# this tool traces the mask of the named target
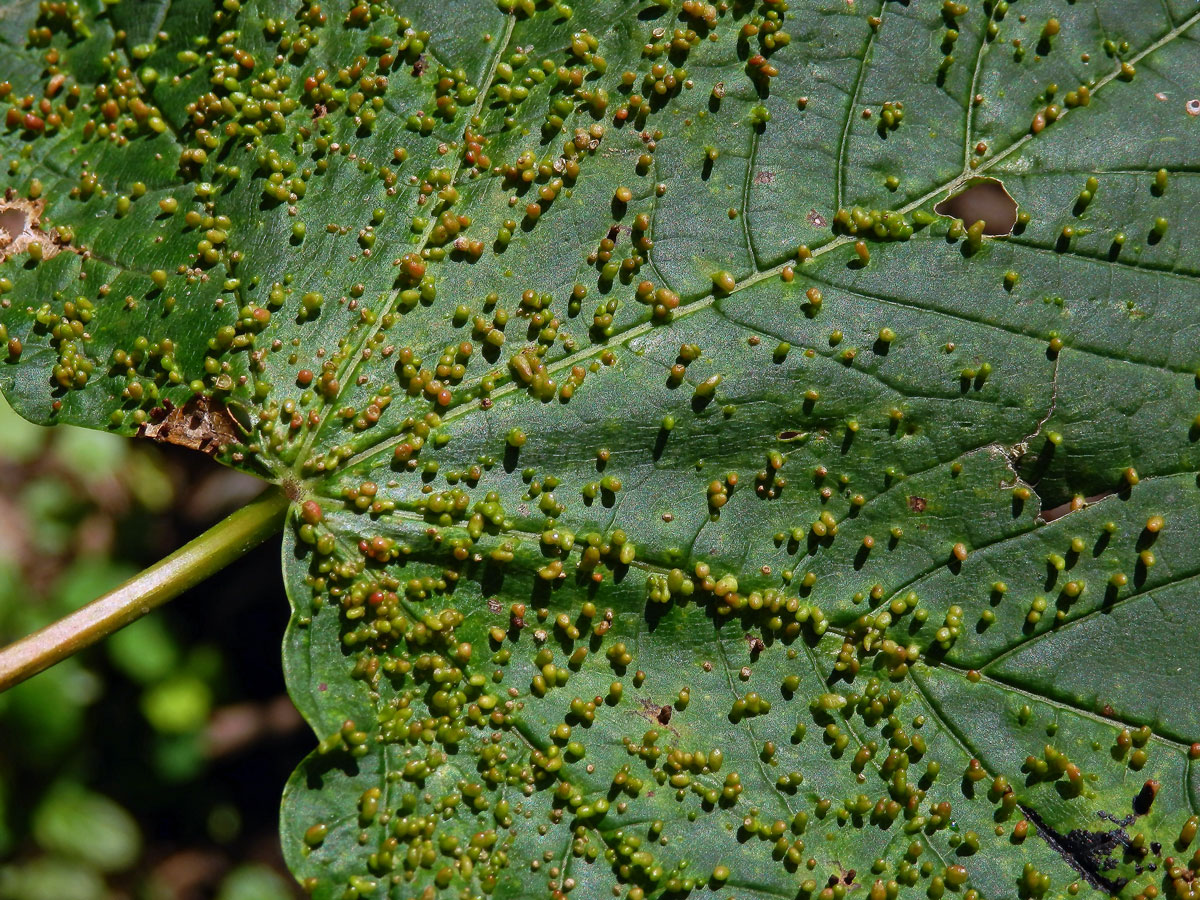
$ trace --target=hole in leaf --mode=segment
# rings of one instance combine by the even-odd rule
[[[1098,502],[1115,493],[1115,491],[1109,490],[1085,498],[1082,504],[1076,498],[1060,504],[1051,508],[1043,509],[1037,518],[1042,524],[1047,524],[1063,517],[1068,514]]]
[[[990,236],[1002,236],[1011,234],[1017,218],[1017,204],[998,179],[982,178],[969,183],[965,189],[942,200],[933,208],[937,214],[962,220],[967,226],[982,220],[984,224],[984,234]]]
[[[27,210],[19,207],[11,206],[0,210],[0,245],[6,245],[25,232],[29,223],[29,214]]]
[[[0,262],[24,252],[34,243],[41,244],[42,258],[53,256],[60,249],[57,242],[39,227],[39,222],[43,201],[39,200],[33,202],[14,196],[10,190],[0,202]]]

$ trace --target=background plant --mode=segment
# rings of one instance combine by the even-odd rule
[[[191,446],[278,487],[199,542],[197,564],[167,565],[167,588],[274,527],[287,499],[282,571],[294,612],[283,646],[289,693],[320,741],[284,792],[282,849],[303,887],[318,897],[766,895],[1193,896],[1197,858],[1196,547],[1198,251],[1186,232],[1197,203],[1194,3],[1102,1],[648,3],[248,4],[14,4],[0,25],[16,63],[1,141],[14,189],[6,199],[0,383],[22,415]],[[978,219],[940,202],[982,180],[1012,197]]]
[[[225,900],[271,900],[293,896],[281,867],[268,798],[307,744],[289,722],[277,664],[255,645],[231,639],[227,626],[240,604],[256,602],[244,588],[285,603],[275,577],[252,555],[230,572],[242,584],[198,590],[161,616],[150,617],[39,677],[0,695],[0,896],[8,900],[102,900],[217,896]],[[253,482],[186,452],[172,452],[69,426],[49,430],[22,421],[0,399],[0,471],[4,524],[0,532],[0,642],[9,642],[88,601],[159,557],[257,489]],[[281,613],[264,623],[281,634],[286,617]],[[260,551],[269,559],[276,546]]]

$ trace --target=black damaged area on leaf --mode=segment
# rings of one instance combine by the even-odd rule
[[[1129,846],[1130,836],[1119,826],[1111,830],[1095,832],[1084,829],[1075,829],[1064,835],[1049,827],[1033,809],[1023,809],[1026,818],[1033,823],[1044,840],[1052,848],[1094,888],[1106,891],[1111,894],[1119,894],[1129,879],[1123,878],[1111,879],[1104,873],[1118,866],[1119,861],[1111,856]]]
[[[1112,824],[1112,828],[1096,831],[1079,828],[1062,834],[1046,823],[1036,810],[1023,804],[1019,804],[1021,811],[1047,843],[1094,888],[1118,895],[1131,879],[1125,877],[1110,877],[1110,873],[1124,862],[1132,861],[1134,874],[1140,875],[1144,872],[1155,873],[1162,867],[1162,844],[1152,841],[1146,842],[1143,835],[1131,836],[1127,830],[1140,817],[1148,814],[1159,787],[1157,782],[1149,780],[1132,800],[1132,813],[1120,818],[1102,810],[1096,813],[1097,817]]]

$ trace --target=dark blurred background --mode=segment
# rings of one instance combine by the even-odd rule
[[[281,673],[280,644],[288,616],[276,537],[212,579],[100,644],[0,696],[0,900],[283,900],[301,896],[280,858],[277,822],[280,795],[288,774],[316,742],[287,699]],[[262,483],[222,468],[200,453],[73,428],[44,429],[24,422],[0,398],[0,644],[6,643],[82,605],[175,549],[251,499]]]

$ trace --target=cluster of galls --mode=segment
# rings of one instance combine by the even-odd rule
[[[97,84],[90,101],[82,102],[82,91],[77,84],[68,84],[68,75],[61,67],[62,58],[59,50],[50,44],[56,32],[65,32],[75,38],[90,38],[90,30],[80,17],[78,3],[42,3],[39,7],[39,24],[29,31],[29,46],[47,48],[43,56],[48,77],[43,96],[10,97],[11,85],[7,81],[0,84],[0,100],[8,98],[10,105],[6,113],[6,125],[33,137],[72,128],[80,114],[86,116],[82,134],[85,140],[96,136],[124,146],[132,136],[157,134],[168,130],[161,112],[149,99],[148,89],[157,81],[157,72],[144,66],[136,77],[122,52],[114,49],[99,61],[108,71],[108,79]],[[129,49],[129,54],[139,60],[150,54],[153,45],[140,45]],[[119,46],[127,37],[122,30],[114,35],[114,43]],[[167,37],[160,33],[158,39]]]
[[[879,113],[879,120],[878,129],[881,136],[890,131],[894,131],[900,127],[904,116],[904,109],[902,101],[885,101]]]
[[[1053,100],[1058,90],[1057,84],[1049,84],[1045,92],[1046,104],[1035,113],[1030,125],[1030,133],[1036,135],[1058,120],[1066,110],[1079,106],[1089,106],[1091,101],[1091,86],[1081,83],[1076,89],[1069,91],[1065,94],[1061,105]],[[1125,63],[1122,69],[1122,75],[1127,81],[1133,77],[1133,67]]]
[[[461,383],[466,373],[466,366],[474,352],[473,344],[465,341],[445,348],[433,368],[424,367],[422,358],[416,357],[410,347],[401,348],[397,354],[397,367],[400,382],[409,397],[424,397],[440,408],[449,407],[453,398],[452,387]]]
[[[399,441],[395,446],[393,452],[393,462],[414,470],[417,465],[417,457],[431,433],[440,423],[440,417],[431,411],[419,419],[408,417],[399,426]]]
[[[496,164],[491,171],[517,190],[517,194],[510,197],[510,204],[516,206],[520,198],[536,182],[540,184],[536,200],[529,200],[524,209],[524,220],[527,226],[536,223],[564,189],[571,188],[581,173],[581,163],[597,151],[606,132],[602,124],[594,123],[587,128],[578,127],[564,143],[560,155],[553,159],[547,158],[540,162],[532,151],[525,150],[511,163]],[[505,223],[501,228],[509,234],[497,236],[502,249],[508,244],[517,225]]]
[[[621,259],[614,259],[614,253],[623,227],[615,223],[600,241],[595,251],[587,255],[586,262],[599,270],[601,287],[606,287],[619,277],[623,283],[628,284],[647,262],[649,252],[654,244],[649,235],[651,225],[650,216],[641,212],[634,219],[630,229],[631,247],[629,255]],[[625,187],[617,187],[614,196],[614,207],[621,213],[632,199],[632,191]],[[635,298],[640,302],[648,303],[657,288],[652,283],[640,282]],[[669,300],[655,298],[654,306],[666,306]],[[673,305],[668,307],[668,311],[678,305],[678,297]],[[665,314],[656,316],[660,320],[668,318]],[[662,296],[667,299],[672,293],[667,291]],[[604,336],[612,336],[610,331]]]
[[[97,366],[85,351],[85,345],[92,339],[87,327],[92,320],[95,306],[88,298],[79,295],[73,300],[63,300],[61,292],[55,292],[55,300],[62,302],[61,311],[55,311],[50,303],[44,303],[33,312],[37,329],[48,333],[51,344],[58,352],[58,359],[52,368],[52,377],[62,389],[76,389],[84,387]],[[15,348],[10,340],[8,348],[10,357],[21,355],[19,341]],[[170,363],[161,374],[163,381],[174,367],[173,346]],[[141,338],[143,352],[149,345],[145,338]],[[0,337],[7,341],[7,330]]]
[[[936,221],[936,217],[920,208],[911,212],[911,221],[902,213],[885,210],[869,210],[856,207],[850,209],[839,209],[835,214],[832,221],[832,231],[837,234],[883,241],[909,240],[916,228],[924,227]],[[804,262],[804,254],[798,251],[798,261]],[[859,251],[860,258],[864,255]]]
[[[768,466],[755,474],[755,494],[764,499],[773,500],[779,498],[787,484],[787,479],[778,473],[783,467],[785,460],[782,454],[777,451],[770,451],[767,458]]]

